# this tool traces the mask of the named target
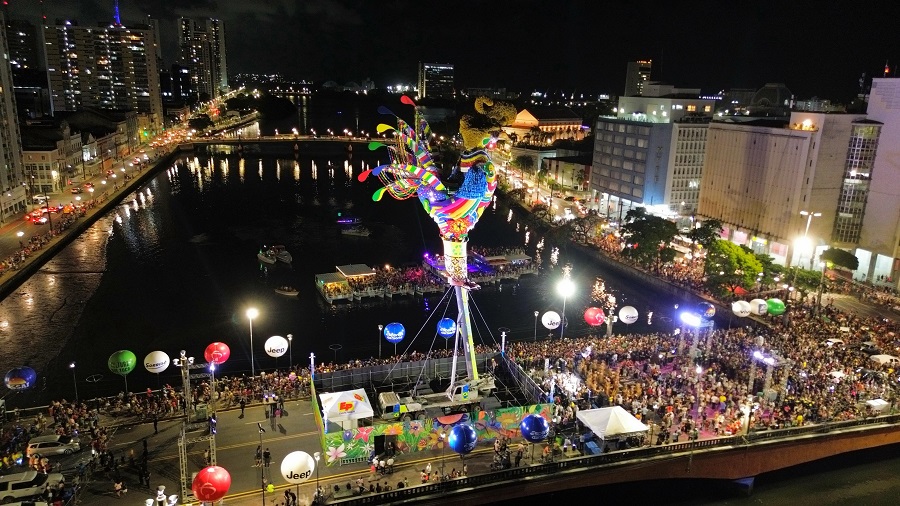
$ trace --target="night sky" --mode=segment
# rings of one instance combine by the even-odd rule
[[[710,93],[729,88],[758,88],[769,82],[783,82],[799,98],[820,97],[845,102],[855,95],[861,73],[881,77],[886,60],[893,67],[900,65],[900,9],[891,2],[731,1],[656,2],[640,1],[525,0],[492,2],[457,0],[119,0],[123,23],[139,22],[149,16],[160,19],[165,63],[175,62],[176,21],[180,16],[221,18],[226,24],[229,75],[239,72],[281,73],[295,79],[358,81],[371,77],[378,86],[415,81],[417,61],[454,63],[457,86],[504,86],[513,90],[549,89],[622,94],[626,62],[638,59],[653,59],[653,79]],[[44,0],[47,19],[68,18],[85,25],[112,19],[113,0]],[[39,19],[39,0],[10,0],[11,17]]]

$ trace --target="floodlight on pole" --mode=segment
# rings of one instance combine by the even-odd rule
[[[256,308],[251,307],[246,310],[246,315],[249,321],[250,347],[251,345],[251,370],[252,376],[255,376],[255,364],[253,344],[253,332],[252,321],[260,314]]]

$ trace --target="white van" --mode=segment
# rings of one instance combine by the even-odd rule
[[[42,194],[36,194],[38,195],[33,195],[32,199],[34,203],[37,203],[42,204],[49,200],[49,196]]]
[[[0,502],[5,504],[16,500],[20,500],[37,496],[43,493],[47,484],[54,490],[59,483],[64,481],[63,475],[59,473],[43,474],[36,471],[27,471],[20,473],[0,476]]]

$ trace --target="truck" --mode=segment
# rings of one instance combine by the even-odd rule
[[[416,395],[414,392],[406,395],[401,395],[395,392],[381,392],[378,397],[378,401],[381,412],[380,419],[388,421],[392,420],[407,421],[414,419],[423,420],[427,417],[435,417],[458,413],[476,413],[481,410],[482,396],[490,393],[494,388],[493,378],[489,376],[482,376],[477,382],[469,381],[459,381],[452,384],[446,392],[440,393]]]

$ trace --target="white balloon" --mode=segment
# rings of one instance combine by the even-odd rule
[[[305,452],[301,451],[295,451],[286,455],[281,464],[281,474],[289,484],[299,484],[308,481],[315,470],[315,462],[312,456]]]
[[[766,301],[762,299],[754,299],[749,302],[751,309],[751,313],[757,315],[765,315],[768,311],[768,307]]]
[[[542,315],[541,319],[542,323],[547,329],[552,330],[558,328],[561,322],[560,315],[554,311],[547,311]]]
[[[283,356],[288,350],[289,342],[283,337],[275,335],[269,338],[265,343],[265,352],[271,357],[275,357],[275,358]]]
[[[147,371],[153,373],[160,373],[167,369],[170,364],[170,357],[165,353],[161,351],[152,351],[144,359],[144,366]]]
[[[619,311],[619,318],[622,322],[630,325],[636,322],[638,318],[638,311],[632,306],[623,306]]]
[[[732,310],[734,314],[740,317],[746,317],[750,315],[752,311],[752,307],[750,303],[746,301],[740,300],[732,303]]]

